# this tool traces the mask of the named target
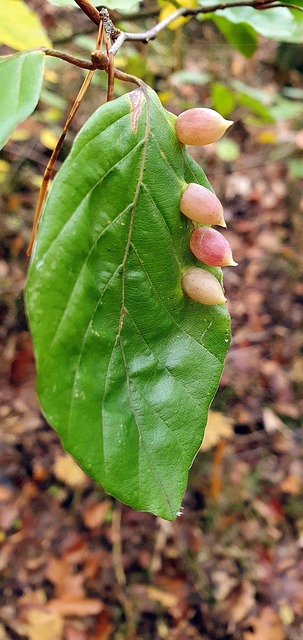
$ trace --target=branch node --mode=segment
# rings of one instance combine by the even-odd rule
[[[109,15],[109,13],[106,7],[102,7],[99,11],[100,18],[103,23],[104,29],[109,42],[114,42],[119,36],[121,32],[120,30],[115,27]]]

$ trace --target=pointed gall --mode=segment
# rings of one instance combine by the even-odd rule
[[[206,145],[217,141],[222,137],[225,132],[233,123],[232,121],[226,120],[217,112],[214,110],[206,108],[193,108],[182,113],[177,117],[176,124],[176,130],[179,140],[183,143],[188,145],[199,146]]]
[[[226,224],[224,220],[222,204],[215,194],[207,188],[195,183],[190,183],[182,194],[180,204],[180,209],[182,213],[192,220],[207,225],[217,225],[226,227]]]
[[[199,227],[194,230],[190,239],[190,246],[191,250],[197,259],[211,266],[236,266],[237,264],[233,259],[230,245],[224,236],[219,232],[217,230],[206,227]]]
[[[185,273],[182,279],[182,286],[185,293],[193,300],[202,304],[208,305],[221,304],[227,302],[220,284],[214,275],[198,267],[190,267]]]

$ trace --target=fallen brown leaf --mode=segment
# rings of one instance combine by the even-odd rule
[[[103,523],[105,515],[110,511],[111,505],[110,501],[106,500],[100,502],[96,502],[85,504],[82,511],[82,515],[85,526],[90,529],[93,529],[99,526]]]
[[[64,617],[72,616],[79,617],[84,617],[98,614],[103,608],[103,604],[100,600],[87,598],[75,598],[66,596],[66,597],[59,599],[53,599],[48,602],[48,608],[51,610]]]
[[[33,609],[28,610],[26,625],[26,632],[29,640],[62,640],[64,621],[61,615],[58,611],[52,611],[44,609]]]
[[[87,482],[87,476],[69,454],[65,454],[60,456],[59,456],[55,462],[53,470],[55,475],[57,479],[64,483],[73,488],[79,488],[84,487]]]
[[[232,420],[220,412],[210,411],[208,417],[203,440],[201,447],[201,451],[207,451],[212,448],[223,438],[228,439],[232,437],[233,433],[233,424]]]
[[[269,607],[264,607],[258,618],[254,617],[249,619],[249,624],[253,629],[253,631],[248,631],[244,633],[244,640],[284,640],[285,636],[281,621],[278,615]]]
[[[163,591],[154,587],[149,587],[147,591],[148,595],[148,597],[152,600],[159,602],[164,607],[169,608],[173,607],[177,605],[179,599],[177,595]]]

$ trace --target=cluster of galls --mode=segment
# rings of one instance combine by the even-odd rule
[[[181,143],[196,146],[201,146],[215,142],[220,139],[232,122],[224,119],[220,114],[213,110],[204,108],[195,108],[181,113],[176,120],[176,132]],[[223,207],[216,195],[208,189],[198,184],[191,183],[186,186],[181,198],[180,205],[181,212],[193,221],[203,225],[217,225],[226,227],[223,214]],[[210,266],[222,267],[236,265],[233,259],[230,245],[222,234],[209,226],[197,226],[192,233],[190,240],[190,248],[197,259]],[[182,285],[185,292],[192,299],[203,304],[222,304],[226,302],[223,291],[219,282],[210,272],[197,267],[191,267],[184,273],[182,280]]]

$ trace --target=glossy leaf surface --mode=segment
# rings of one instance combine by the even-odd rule
[[[33,112],[38,102],[42,85],[45,54],[40,51],[26,52],[10,56],[0,57],[0,86],[4,88],[0,102],[0,149],[4,146],[13,130]]]
[[[181,286],[181,276],[188,267],[198,264],[188,248],[192,224],[178,209],[184,181],[209,185],[203,173],[188,155],[175,135],[175,117],[164,109],[155,93],[149,89],[138,89],[103,106],[90,118],[77,137],[70,155],[55,180],[42,217],[27,284],[27,307],[37,360],[39,397],[47,418],[60,435],[66,449],[76,458],[83,468],[111,494],[136,509],[148,511],[173,520],[179,511],[189,468],[201,443],[209,406],[217,388],[229,340],[229,318],[225,305],[203,306],[186,297]],[[220,269],[208,268],[220,280]]]

